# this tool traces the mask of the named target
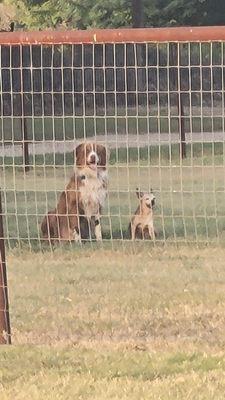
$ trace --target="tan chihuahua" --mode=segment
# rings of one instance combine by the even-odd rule
[[[153,221],[153,208],[155,204],[155,197],[151,189],[151,193],[147,193],[141,192],[137,187],[136,194],[138,198],[140,203],[133,216],[131,220],[129,228],[130,230],[132,240],[139,239],[144,239],[149,235],[152,240],[155,240],[155,233]]]

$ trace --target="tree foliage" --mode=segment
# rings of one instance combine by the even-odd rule
[[[132,0],[33,0],[3,0],[3,4],[9,6],[13,6],[16,12],[14,19],[18,27],[28,29],[71,28],[86,29],[91,27],[108,28],[112,28],[123,27],[132,25]],[[220,25],[225,24],[225,0],[142,0],[143,8],[143,26],[154,26],[158,27],[162,26],[185,25]]]
[[[208,25],[221,25],[225,24],[225,0],[158,0],[154,0],[149,3],[154,3],[154,8],[151,9],[147,6],[145,9],[146,21],[146,25],[148,25],[148,20],[154,26],[169,26],[178,25],[182,26],[185,25],[189,26]]]
[[[106,0],[97,0],[93,2],[93,0],[42,0],[18,0],[16,4],[17,13],[16,17],[16,21],[19,26],[30,29],[69,28],[86,29],[92,27],[98,27],[100,28],[128,26],[131,24],[131,17],[130,0],[114,0],[110,1]],[[14,3],[14,0],[6,0],[12,3]]]
[[[0,31],[9,31],[10,29],[11,22],[13,21],[16,16],[15,13],[15,7],[11,4],[6,3],[8,2],[4,2],[0,1]]]

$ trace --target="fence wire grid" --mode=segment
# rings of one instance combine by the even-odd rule
[[[102,242],[130,241],[128,226],[139,204],[135,188],[147,193],[153,191],[156,200],[153,210],[153,218],[156,235],[155,242],[223,242],[225,226],[224,87],[225,59],[224,42],[147,43],[123,43],[47,45],[1,45],[0,56],[1,69],[0,90],[0,165],[5,241],[9,247],[28,245],[32,249],[41,249],[47,245],[41,238],[40,224],[47,212],[55,208],[60,195],[74,171],[74,149],[80,143],[89,141],[104,144],[110,154],[107,167],[109,179],[106,201],[101,216]]]

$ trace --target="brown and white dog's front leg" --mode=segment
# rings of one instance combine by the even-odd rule
[[[96,216],[95,219],[95,236],[97,241],[102,241],[102,234],[100,220],[100,216]]]
[[[80,233],[78,233],[76,229],[74,229],[73,234],[73,239],[76,241],[74,242],[81,243],[81,237]]]

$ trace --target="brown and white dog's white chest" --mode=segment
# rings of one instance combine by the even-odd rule
[[[80,196],[80,202],[84,211],[85,215],[89,218],[93,216],[98,216],[101,208],[104,204],[106,199],[107,191],[106,193],[107,181],[107,175],[106,171],[100,171],[96,174],[92,173],[87,173],[82,175],[82,182],[79,188]]]

